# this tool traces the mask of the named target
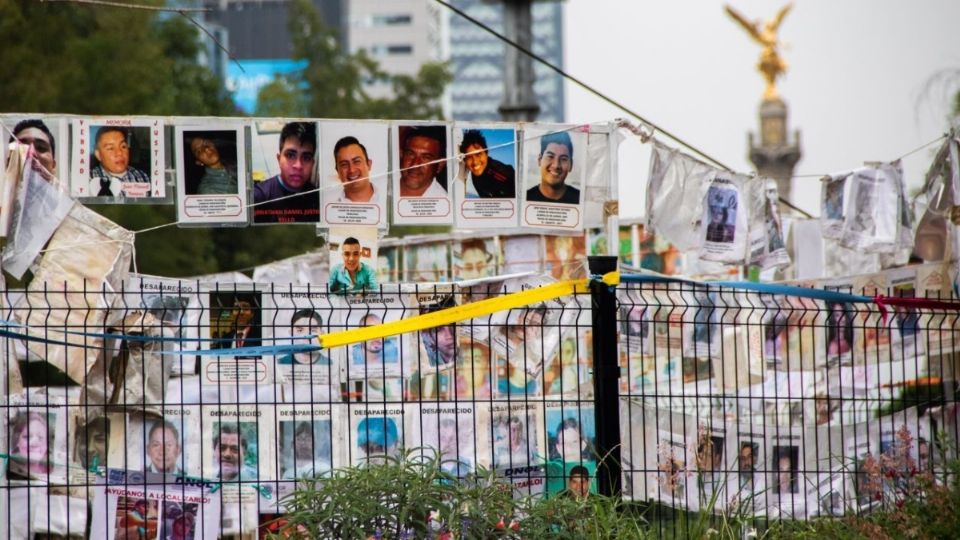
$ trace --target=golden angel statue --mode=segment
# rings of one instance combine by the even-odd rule
[[[776,86],[776,80],[778,76],[786,72],[787,65],[778,52],[779,41],[777,37],[778,29],[784,18],[792,7],[792,2],[781,8],[773,19],[767,21],[761,25],[761,21],[751,22],[727,4],[725,8],[726,12],[743,27],[763,48],[757,68],[763,74],[766,84],[763,96],[765,100],[775,100],[779,98]]]

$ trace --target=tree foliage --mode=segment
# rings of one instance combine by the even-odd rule
[[[199,30],[181,15],[96,5],[38,2],[34,0],[0,0],[0,34],[6,38],[0,53],[0,111],[51,114],[234,116],[240,114],[220,80],[197,60],[201,47]],[[331,29],[325,28],[308,0],[296,0],[290,4],[291,29],[297,57],[308,59],[309,67],[296,77],[275,81],[262,91],[259,113],[268,116],[368,118],[439,118],[439,98],[451,76],[443,65],[427,65],[418,77],[393,77],[385,75],[365,54],[348,55],[341,50]],[[137,235],[136,252],[138,271],[169,276],[185,276],[246,268],[306,252],[322,245],[313,226],[291,226],[235,228],[181,228],[173,226]],[[93,208],[125,227],[134,231],[173,222],[177,218],[174,205],[101,205]],[[372,98],[365,92],[363,82],[384,80],[396,89],[395,97]],[[163,5],[162,0],[145,0],[146,4]],[[61,164],[61,174],[67,173],[67,164]]]
[[[442,119],[441,99],[447,85],[452,81],[452,74],[445,63],[425,63],[415,76],[391,74],[383,70],[377,61],[362,50],[352,53],[344,51],[336,31],[323,23],[318,12],[309,0],[291,0],[289,7],[289,30],[295,59],[306,60],[307,66],[302,70],[280,77],[262,89],[258,95],[257,114],[264,115],[302,116],[330,118]]]

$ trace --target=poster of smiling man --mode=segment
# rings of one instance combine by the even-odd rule
[[[107,203],[121,203],[129,199],[162,199],[166,197],[165,180],[164,123],[161,118],[103,118],[77,119],[73,121],[73,157],[70,194],[74,197],[82,199],[96,198],[96,202]]]
[[[321,189],[321,224],[332,226],[369,225],[385,227],[387,223],[387,205],[388,139],[389,125],[381,122],[325,122],[320,125],[321,139],[321,154],[318,161],[322,167],[319,174]]]
[[[246,168],[243,127],[237,124],[193,126],[177,126],[175,139],[177,148],[177,182],[178,222],[192,224],[247,223],[247,211]]]
[[[455,201],[456,226],[468,228],[496,228],[517,225],[517,188],[516,184],[517,158],[516,129],[502,127],[498,128],[458,124],[454,130],[454,145],[457,156],[453,193]]]
[[[557,130],[529,129],[523,132],[526,162],[521,224],[525,226],[558,230],[578,230],[583,228],[583,195],[581,190],[584,185],[583,179],[586,163],[587,134],[581,131],[557,128]]]

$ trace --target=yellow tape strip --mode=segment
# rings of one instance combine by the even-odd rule
[[[406,333],[442,326],[491,314],[497,312],[521,307],[577,293],[589,293],[589,279],[564,281],[537,288],[449,308],[401,320],[368,327],[357,328],[319,336],[318,340],[321,347],[330,348]],[[603,276],[602,281],[608,285],[614,286],[619,283],[619,272],[612,272]]]

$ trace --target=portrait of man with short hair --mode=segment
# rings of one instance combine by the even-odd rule
[[[254,184],[254,196],[253,219],[254,223],[315,223],[319,221],[320,205],[319,191],[314,182],[317,142],[316,125],[309,122],[293,122],[285,124],[279,134],[278,152],[276,156],[279,170],[278,174]]]
[[[539,171],[539,182],[526,191],[526,202],[556,203],[576,205],[580,204],[580,190],[572,185],[575,179],[569,177],[574,167],[574,144],[569,133],[565,131],[546,133],[539,141],[539,152],[536,159],[536,163]]]
[[[399,126],[399,192],[398,197],[447,198],[447,136],[446,127],[442,125]]]
[[[88,196],[109,197],[139,197],[150,196],[151,179],[149,172],[149,148],[145,154],[142,147],[150,145],[149,127],[126,127],[107,125],[91,127],[92,153]],[[138,188],[137,184],[144,185]]]

